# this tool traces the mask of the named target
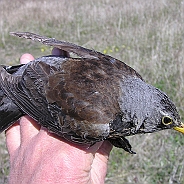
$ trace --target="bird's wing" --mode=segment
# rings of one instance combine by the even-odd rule
[[[104,77],[103,67],[101,70],[94,64],[98,64],[98,59],[96,62],[91,60],[84,62],[82,58],[77,59],[56,57],[55,56],[47,57],[47,56],[35,60],[21,67],[17,73],[11,75],[2,67],[0,67],[0,84],[5,92],[15,104],[27,114],[37,121],[43,126],[52,132],[64,137],[75,142],[89,143],[91,144],[95,140],[102,140],[109,135],[109,123],[113,117],[112,110],[104,107],[105,102],[101,99],[109,98],[111,90],[106,88],[105,95],[103,92],[110,80],[105,80],[105,77],[111,78],[106,74]],[[107,103],[110,103],[114,104],[112,100],[109,102],[107,99]],[[104,81],[99,80],[100,75]],[[95,67],[96,71],[91,69]],[[115,106],[109,105],[110,108]],[[105,66],[104,70],[108,70]],[[101,88],[98,91],[98,86]],[[104,113],[108,114],[103,116]]]

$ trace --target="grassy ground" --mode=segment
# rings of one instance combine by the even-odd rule
[[[184,57],[184,1],[180,0],[134,0],[130,1],[126,0],[91,0],[87,1],[83,0],[78,1],[66,0],[36,0],[29,1],[17,0],[12,1],[8,0],[0,0],[0,64],[17,64],[22,53],[29,52],[36,57],[49,54],[51,49],[42,45],[9,36],[9,31],[30,31],[59,39],[68,41],[109,54],[127,63],[139,72],[147,82],[159,88],[167,93],[176,104],[180,112],[182,117],[184,117]],[[184,184],[184,161],[183,157],[184,149],[184,136],[169,129],[168,131],[160,132],[154,134],[142,135],[128,138],[137,154],[132,156],[119,149],[114,148],[111,154],[106,182],[108,184],[166,184]],[[0,138],[0,183],[6,183],[8,168],[8,158],[3,134]]]

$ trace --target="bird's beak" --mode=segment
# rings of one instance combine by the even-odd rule
[[[182,122],[180,126],[178,126],[174,127],[174,130],[178,131],[184,134],[184,124]]]

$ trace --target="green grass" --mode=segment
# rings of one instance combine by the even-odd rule
[[[46,0],[30,1],[26,1],[14,0],[14,4],[9,0],[0,0],[0,64],[6,64],[8,65],[17,64],[21,55],[26,52],[32,53],[35,57],[50,54],[51,48],[30,41],[9,36],[9,31],[28,31],[37,33],[63,40],[69,41],[113,56],[123,61],[131,66],[139,72],[147,82],[157,87],[166,92],[175,103],[179,110],[182,117],[184,117],[184,34],[184,2],[180,0],[167,0],[163,1],[157,0],[138,0],[127,1],[117,0],[92,0],[88,1],[56,0],[50,1]],[[119,149],[114,148],[111,154],[106,181],[107,184],[131,184],[135,183],[142,184],[179,184],[184,184],[184,163],[183,159],[184,147],[184,139],[182,135],[170,130],[152,134],[135,136],[128,138],[137,154],[132,156]],[[1,136],[0,147],[0,182],[5,184],[8,171],[8,158],[3,135]]]

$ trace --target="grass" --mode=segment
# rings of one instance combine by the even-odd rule
[[[123,61],[131,66],[139,72],[147,82],[157,87],[166,92],[175,103],[179,110],[182,117],[184,117],[184,58],[184,2],[180,0],[166,0],[162,1],[158,0],[153,1],[149,0],[138,0],[126,1],[116,0],[112,1],[108,0],[91,0],[87,1],[83,0],[78,1],[66,0],[56,1],[58,0],[48,1],[49,0],[27,1],[16,0],[12,4],[10,0],[0,0],[0,63],[9,65],[18,63],[20,55],[26,52],[30,52],[36,57],[49,54],[51,49],[40,44],[9,36],[9,31],[30,31],[59,39],[68,41],[109,54]],[[111,154],[106,181],[107,184],[160,184],[164,183],[173,184],[180,184],[184,183],[184,163],[183,159],[184,147],[184,139],[182,135],[170,130],[153,134],[141,135],[128,138],[137,154],[132,156],[119,149],[114,148]],[[8,171],[8,157],[5,145],[4,136],[1,134],[0,149],[0,183],[6,183]]]

